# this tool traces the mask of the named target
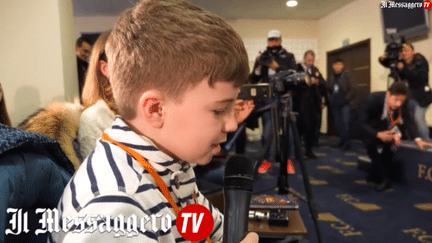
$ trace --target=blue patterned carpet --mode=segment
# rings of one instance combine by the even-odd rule
[[[321,136],[320,147],[314,149],[319,159],[305,161],[309,174],[309,180],[312,186],[313,195],[319,212],[319,225],[323,242],[348,242],[352,243],[399,242],[403,243],[432,242],[432,194],[430,189],[415,190],[403,184],[395,184],[392,188],[382,192],[378,192],[365,182],[366,173],[358,168],[358,156],[366,154],[361,142],[354,142],[350,151],[342,151],[331,146],[338,142],[338,138]],[[271,171],[267,174],[257,176],[254,189],[254,193],[277,193],[274,189],[279,171],[278,164],[274,163]],[[318,242],[314,225],[310,215],[308,205],[299,199],[300,213],[308,232],[303,242]],[[289,176],[289,187],[302,195],[306,195],[303,182],[302,175],[298,161],[294,161],[295,174]],[[251,156],[255,155],[259,147],[259,143],[247,143],[247,154]]]

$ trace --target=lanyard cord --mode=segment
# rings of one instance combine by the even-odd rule
[[[155,181],[161,190],[162,193],[171,205],[177,214],[180,211],[177,205],[174,201],[170,194],[170,193],[166,185],[162,179],[144,157],[135,151],[128,147],[114,140],[107,135],[109,134],[103,133],[102,135],[102,139],[118,146],[124,150],[133,157],[148,171]]]
[[[107,135],[109,134],[103,133],[102,135],[102,139],[118,146],[121,148],[133,157],[148,171],[155,181],[161,190],[162,193],[171,205],[176,213],[177,215],[180,211],[177,205],[172,198],[168,189],[162,178],[159,175],[144,157],[132,149],[123,144],[119,143],[119,142],[114,140]],[[195,191],[194,194],[195,202],[198,203],[197,197],[197,193]],[[210,243],[210,237],[207,237],[207,242]]]
[[[390,129],[393,128],[394,125],[398,123],[401,118],[401,108],[400,108],[397,110],[398,114],[398,116],[395,121],[393,115],[393,111],[396,112],[396,110],[391,110],[390,107],[386,107],[387,109],[388,116],[387,116],[390,128]],[[385,106],[387,106],[387,99],[386,97]]]

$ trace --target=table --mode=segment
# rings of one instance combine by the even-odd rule
[[[276,226],[270,225],[265,221],[260,221],[250,220],[248,226],[249,231],[258,233],[260,237],[271,238],[278,238],[293,237],[293,239],[301,239],[308,232],[303,222],[300,214],[298,210],[289,210],[289,222],[288,226]],[[223,194],[221,190],[220,192],[212,193],[204,196],[217,208],[223,213],[224,206]]]

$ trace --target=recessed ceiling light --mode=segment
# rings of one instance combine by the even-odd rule
[[[286,5],[289,7],[294,7],[298,5],[296,4],[298,4],[296,0],[290,0],[286,2]]]

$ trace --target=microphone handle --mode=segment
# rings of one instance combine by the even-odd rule
[[[224,190],[224,226],[223,243],[238,243],[245,237],[248,232],[249,209],[251,197],[251,191],[247,190],[234,189]]]

